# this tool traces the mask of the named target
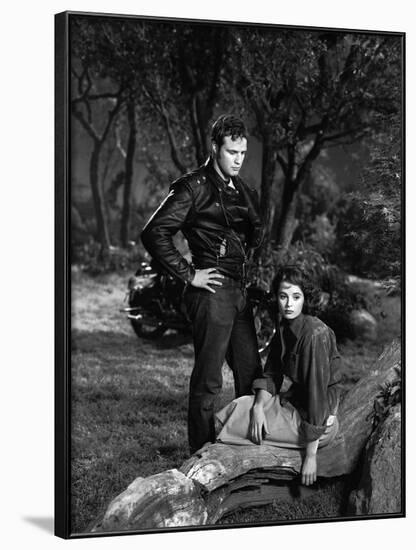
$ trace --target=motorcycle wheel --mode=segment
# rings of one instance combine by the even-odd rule
[[[135,320],[131,319],[130,321],[133,329],[135,333],[138,337],[151,340],[156,339],[162,336],[166,332],[167,328],[165,324],[160,323],[156,326],[152,325],[146,325],[145,323]]]
[[[267,351],[273,337],[276,332],[276,328],[274,319],[265,305],[260,302],[253,304],[253,312],[254,322],[258,344],[259,353],[263,354]]]

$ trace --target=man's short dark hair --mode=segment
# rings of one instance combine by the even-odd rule
[[[233,115],[223,114],[217,118],[212,127],[211,140],[216,143],[218,147],[222,147],[224,138],[228,136],[235,140],[239,138],[247,138],[248,133],[244,123],[241,119]]]

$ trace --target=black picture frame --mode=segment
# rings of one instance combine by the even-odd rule
[[[259,525],[281,525],[289,523],[304,523],[366,519],[388,519],[394,517],[405,517],[405,476],[404,433],[405,423],[402,419],[402,460],[401,465],[402,477],[401,506],[400,512],[352,517],[347,515],[334,518],[326,518],[282,521],[265,523],[251,523],[246,525],[202,526],[194,526],[93,533],[87,531],[77,532],[72,529],[71,522],[71,365],[71,303],[72,298],[71,259],[71,164],[72,158],[71,135],[71,85],[70,64],[71,34],[70,29],[71,19],[79,17],[139,20],[196,24],[249,26],[279,30],[289,29],[370,34],[377,34],[396,37],[401,40],[402,52],[402,115],[401,119],[402,151],[402,219],[404,223],[404,205],[405,201],[404,186],[404,146],[405,124],[404,120],[405,42],[405,33],[351,29],[309,27],[292,25],[266,25],[226,21],[207,21],[199,20],[95,13],[68,11],[55,15],[55,534],[62,538],[69,539],[104,536],[124,535],[238,527],[247,527]],[[402,274],[404,263],[405,234],[402,229]],[[402,326],[404,323],[405,305],[403,298],[401,302]],[[401,280],[402,297],[405,295],[405,282],[403,274]],[[405,358],[405,346],[401,343],[401,355],[403,363]],[[402,368],[402,383],[405,388],[405,369]],[[404,390],[401,403],[405,403]]]

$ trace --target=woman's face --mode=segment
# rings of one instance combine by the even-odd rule
[[[299,316],[302,311],[304,303],[304,295],[302,289],[297,285],[295,285],[287,281],[283,281],[280,285],[277,297],[278,299],[279,312],[285,319],[292,320]]]

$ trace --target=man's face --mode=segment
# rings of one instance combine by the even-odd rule
[[[220,148],[213,142],[214,161],[217,165],[224,178],[227,178],[238,175],[244,160],[247,150],[247,138],[238,138],[234,140],[230,136],[226,136],[223,141],[223,143]]]

